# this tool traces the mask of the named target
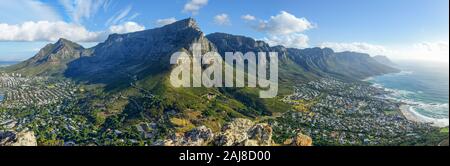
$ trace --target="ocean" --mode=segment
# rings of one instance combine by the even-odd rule
[[[408,111],[409,111],[423,122],[432,123],[436,126],[443,127],[448,126],[449,122],[449,63],[408,61],[397,61],[395,66],[403,71],[399,73],[388,74],[371,78],[367,80],[375,84],[373,85],[384,88],[392,93],[384,97],[388,98],[403,102],[408,106]]]
[[[4,67],[12,65],[19,63],[19,61],[0,61],[0,67]]]

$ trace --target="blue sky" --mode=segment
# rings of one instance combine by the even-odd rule
[[[109,33],[124,33],[157,27],[171,21],[192,17],[197,20],[201,28],[206,34],[214,32],[223,32],[248,36],[265,41],[272,45],[280,44],[289,47],[330,47],[338,51],[354,51],[365,52],[373,55],[382,54],[395,58],[412,58],[444,61],[448,61],[449,21],[449,0],[443,0],[150,0],[132,0],[128,1],[112,0],[0,0],[0,47],[0,60],[22,60],[32,56],[43,46],[62,37],[79,42],[88,47],[103,40]]]

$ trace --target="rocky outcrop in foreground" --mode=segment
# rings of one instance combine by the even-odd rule
[[[0,146],[37,146],[37,143],[36,138],[34,134],[34,132],[30,131],[21,132],[5,131],[0,131]]]
[[[287,139],[284,143],[284,145],[297,146],[310,146],[314,145],[311,143],[313,143],[312,138],[306,135],[300,133],[296,133],[298,134],[293,138],[291,139]]]
[[[224,126],[221,131],[217,133],[213,133],[212,130],[204,126],[197,127],[187,133],[175,135],[159,144],[157,145],[172,146],[206,146],[210,145],[219,146],[274,146],[275,144],[272,138],[273,131],[271,126],[269,124],[263,123],[256,124],[252,121],[247,119],[235,119]],[[299,133],[295,138],[292,138],[290,142],[285,145],[302,146],[312,146],[312,139],[308,136]]]
[[[188,132],[183,135],[178,134],[173,136],[169,139],[164,141],[161,145],[168,146],[205,146],[212,142],[214,138],[214,134],[211,129],[208,128],[204,126],[200,126]]]
[[[214,142],[214,145],[221,146],[270,146],[274,144],[272,138],[272,128],[267,124],[263,123],[257,124],[247,119],[237,119],[224,126],[221,132],[217,136]]]

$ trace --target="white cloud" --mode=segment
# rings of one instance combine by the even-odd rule
[[[177,21],[177,19],[173,17],[169,18],[161,19],[156,20],[155,24],[159,27],[165,26],[166,25],[171,24]]]
[[[420,50],[427,52],[448,53],[449,51],[449,43],[445,41],[438,41],[436,42],[425,42],[419,43],[414,45],[414,47]]]
[[[279,35],[281,36],[272,35],[267,38],[265,38],[262,40],[266,42],[271,46],[281,45],[283,46],[293,48],[303,48],[308,47],[308,43],[309,39],[306,35],[296,33],[298,34],[286,35]]]
[[[183,11],[184,12],[192,13],[194,15],[198,14],[199,10],[203,7],[207,5],[208,1],[209,0],[189,0],[185,5]]]
[[[299,18],[294,15],[289,13],[285,11],[281,11],[278,15],[272,16],[267,20],[261,20],[258,25],[255,25],[252,27],[258,31],[266,33],[268,37],[262,39],[272,46],[277,45],[281,45],[286,47],[303,48],[308,47],[309,37],[302,33],[313,28],[314,28],[313,24],[309,22],[306,18]],[[248,14],[248,19],[245,15],[241,17],[245,20],[257,19]]]
[[[449,41],[435,41],[433,42],[423,42],[412,44],[392,46],[387,47],[389,46],[371,44],[363,42],[341,43],[326,42],[321,44],[320,47],[326,47],[331,48],[337,52],[348,51],[358,52],[365,53],[372,55],[383,55],[387,56],[392,59],[422,60],[430,61],[449,62]]]
[[[57,13],[55,9],[37,0],[1,0],[0,7],[0,13],[1,23],[5,23],[14,24],[21,23],[25,21],[57,21],[61,20],[61,16]]]
[[[98,10],[102,8],[105,10],[109,5],[109,0],[59,0],[59,1],[65,9],[71,18],[73,22],[77,23],[81,23],[84,19],[88,19],[95,15],[98,11]]]
[[[111,0],[106,0],[104,4],[103,2],[103,11],[106,12],[107,12],[111,5]]]
[[[88,41],[95,40],[99,33],[94,32],[89,32],[85,27],[60,21],[57,22],[41,21],[36,22],[30,21],[29,22],[25,22],[19,25],[0,24],[0,41],[54,41],[60,38],[66,38],[77,41]]]
[[[115,25],[120,23],[123,22],[128,15],[131,11],[133,6],[129,5],[128,6],[118,12],[107,20],[106,25]]]
[[[366,43],[364,42],[341,43],[329,42],[325,42],[320,45],[320,47],[324,48],[325,47],[330,48],[337,52],[350,51],[355,52],[366,53],[372,55],[372,56],[377,55],[385,55],[392,54],[392,51],[391,51],[384,46]]]
[[[273,35],[287,35],[295,33],[300,33],[313,28],[315,27],[305,18],[299,18],[285,11],[281,11],[278,15],[274,16],[271,16],[270,20],[261,21],[259,25],[256,27],[258,31],[266,32]]]
[[[128,18],[127,20],[129,21],[133,20],[139,16],[140,16],[140,13],[135,13],[129,17]]]
[[[110,27],[109,30],[110,33],[117,33],[121,34],[122,33],[126,33],[140,31],[145,30],[145,27],[134,22],[126,22],[126,23],[119,25],[115,25]]]
[[[78,24],[62,22],[62,21],[53,22],[45,21],[40,21],[36,22],[31,21],[20,24],[9,25],[4,23],[0,24],[0,41],[55,41],[61,38],[66,38],[73,41],[82,42],[99,42],[104,40],[108,34],[115,33],[124,33],[138,31],[145,29],[145,27],[133,22],[127,22],[121,25],[111,26],[108,30],[104,31],[99,31],[93,32],[86,29],[85,27]]]
[[[219,25],[231,25],[231,22],[228,15],[224,13],[222,14],[216,15],[214,18],[214,22]]]
[[[256,17],[252,15],[249,14],[241,16],[242,19],[246,21],[252,21],[256,20]]]
[[[404,58],[407,59],[412,58],[419,59],[436,61],[445,62],[449,62],[449,44],[448,40],[446,41],[445,41],[423,42],[414,44],[411,46],[404,47],[400,49],[399,53],[395,54],[400,58]]]

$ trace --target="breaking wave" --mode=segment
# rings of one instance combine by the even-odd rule
[[[385,88],[380,84],[374,83],[373,86],[379,88],[381,88],[390,93],[382,97],[396,101],[401,102],[408,105],[409,109],[407,110],[417,117],[420,122],[433,124],[433,126],[444,127],[449,126],[449,103],[428,103],[420,101],[414,100],[414,96],[424,92],[414,92],[403,90]]]

